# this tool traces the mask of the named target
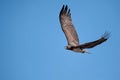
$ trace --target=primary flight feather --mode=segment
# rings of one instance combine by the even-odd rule
[[[64,4],[60,12],[59,17],[61,26],[64,33],[67,39],[68,45],[67,47],[66,45],[66,49],[68,50],[72,50],[72,51],[84,53],[88,51],[85,50],[85,48],[91,48],[96,46],[106,41],[109,37],[110,33],[106,32],[105,32],[101,38],[97,40],[90,42],[89,42],[82,44],[79,43],[79,39],[76,31],[74,25],[73,25],[71,16],[70,9],[69,10],[67,4],[65,7]]]

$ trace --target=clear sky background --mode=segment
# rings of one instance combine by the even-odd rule
[[[120,80],[120,24],[120,0],[63,0],[0,0],[0,80]],[[72,15],[72,19],[78,33],[81,43],[88,42],[100,38],[102,34],[106,31],[111,32],[111,36],[108,41],[96,47],[88,50],[93,54],[78,54],[74,52],[63,49],[67,44],[66,39],[61,29],[58,16],[63,4],[67,4],[71,10]]]

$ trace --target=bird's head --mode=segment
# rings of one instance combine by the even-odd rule
[[[64,49],[68,50],[72,50],[72,46],[70,45],[64,47],[66,48]]]

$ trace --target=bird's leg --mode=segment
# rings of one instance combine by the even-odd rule
[[[85,53],[90,54],[92,53],[86,50],[84,50]]]

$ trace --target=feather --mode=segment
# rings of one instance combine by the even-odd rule
[[[79,45],[79,47],[83,49],[86,48],[91,48],[96,46],[106,41],[106,39],[107,41],[110,35],[110,34],[111,33],[105,32],[101,38],[97,40],[83,44]]]
[[[60,12],[59,17],[62,29],[67,39],[68,43],[68,45],[77,46],[79,45],[79,41],[77,33],[72,22],[71,16],[70,9],[69,10],[67,4],[65,7],[64,4]]]

